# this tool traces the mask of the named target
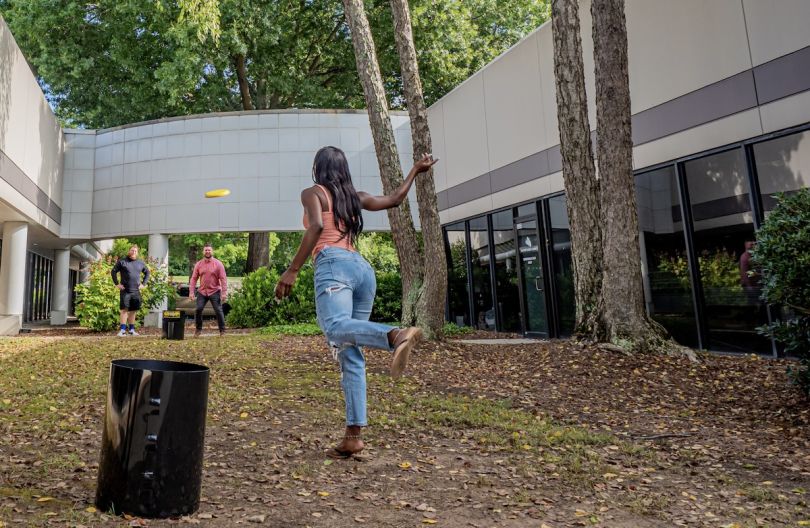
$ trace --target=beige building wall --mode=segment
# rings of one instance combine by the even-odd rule
[[[18,216],[17,220],[25,220],[43,227],[56,235],[60,233],[59,213],[62,203],[62,156],[64,149],[64,140],[60,126],[45,98],[28,64],[17,45],[4,20],[0,17],[0,198],[10,209],[1,214],[0,219]]]
[[[774,1],[752,0],[743,0],[745,19],[747,26],[751,57],[755,66],[762,64],[810,45],[810,3],[806,0],[782,0]]]
[[[650,108],[741,72],[752,67],[747,43],[745,19],[740,0],[628,0],[626,7],[629,67],[633,114]]]
[[[443,98],[444,130],[444,148],[447,155],[441,156],[445,158],[447,166],[447,186],[453,186],[486,172],[490,170],[483,75],[476,75],[464,82],[452,92],[452,97]]]
[[[634,118],[634,169],[641,169],[692,154],[810,122],[810,91],[807,87],[810,51],[810,2],[803,0],[781,0],[775,3],[756,0],[626,0],[631,98]],[[429,112],[435,154],[443,159],[436,181],[443,224],[480,214],[487,192],[494,210],[563,190],[554,80],[552,28],[549,21],[433,105]],[[590,1],[582,0],[580,10],[584,66],[591,128],[595,129],[594,83]],[[805,65],[791,70],[790,64]]]

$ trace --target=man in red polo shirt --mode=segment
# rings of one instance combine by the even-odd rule
[[[210,301],[215,312],[219,329],[220,335],[225,335],[225,323],[222,305],[227,299],[227,281],[225,269],[221,261],[213,257],[213,249],[210,243],[206,243],[203,250],[204,258],[196,263],[189,284],[189,298],[196,301],[195,321],[196,325],[195,337],[200,336],[202,329],[202,314],[206,303]],[[195,288],[198,278],[200,282],[199,289]]]

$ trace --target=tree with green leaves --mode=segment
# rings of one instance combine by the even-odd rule
[[[432,168],[426,176],[416,180],[416,192],[423,243],[421,249],[424,270],[416,305],[414,322],[428,329],[428,334],[440,334],[444,324],[445,308],[447,297],[447,272],[445,251]],[[433,149],[428,120],[428,116],[413,36],[410,10],[407,0],[390,0],[395,30],[395,37],[401,69],[403,91],[410,118],[410,124],[413,148],[413,158],[415,162],[432,153]]]
[[[67,125],[102,128],[171,116],[220,111],[280,108],[363,108],[366,104],[355,64],[355,55],[342,4],[333,0],[156,0],[52,2],[45,0],[0,0],[0,11],[35,70],[60,119]],[[548,2],[533,0],[414,0],[409,4],[414,15],[411,63],[418,62],[425,105],[431,104],[548,18]],[[397,51],[397,35],[390,3],[376,0],[363,6],[371,30],[376,33],[381,102],[399,109],[409,100],[405,93],[407,83]],[[247,270],[268,265],[270,252],[267,233],[250,233]],[[404,210],[402,223],[394,220],[391,227],[405,237],[403,267],[422,259],[414,228],[404,228]],[[416,307],[420,274],[403,268],[403,280],[413,299],[406,306]],[[427,252],[436,253],[437,228],[428,220]],[[440,298],[424,297],[435,316]],[[432,191],[416,186],[420,199]],[[408,320],[416,317],[406,309]]]
[[[343,0],[346,18],[354,46],[356,65],[366,101],[367,111],[384,193],[390,196],[403,184],[402,169],[389,112],[389,107],[379,66],[373,38],[362,0]],[[403,303],[403,323],[409,325],[415,318],[417,297],[424,278],[424,260],[418,244],[416,233],[411,214],[409,201],[407,196],[399,205],[386,210],[401,268]]]
[[[244,110],[249,97],[251,108],[363,108],[365,104],[354,63],[353,47],[346,27],[342,5],[334,0],[155,0],[51,2],[46,0],[0,0],[0,11],[51,100],[61,121],[67,126],[106,128],[146,120],[199,113]],[[431,104],[547,19],[549,12],[548,2],[533,0],[411,0],[415,42],[427,105]],[[396,109],[404,104],[390,5],[379,0],[367,4],[368,17],[376,39],[386,95]]]

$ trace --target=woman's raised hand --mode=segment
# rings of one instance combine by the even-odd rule
[[[428,171],[435,163],[439,161],[439,158],[434,159],[431,154],[427,154],[414,164],[417,174]]]

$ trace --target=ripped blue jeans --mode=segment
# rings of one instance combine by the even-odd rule
[[[339,363],[341,371],[341,384],[345,398],[347,426],[367,426],[367,405],[365,359],[361,347],[366,346],[390,351],[387,334],[395,327],[368,321],[371,313],[376,291],[376,277],[370,264],[357,252],[327,246],[316,256],[314,282],[315,290],[317,321]]]

